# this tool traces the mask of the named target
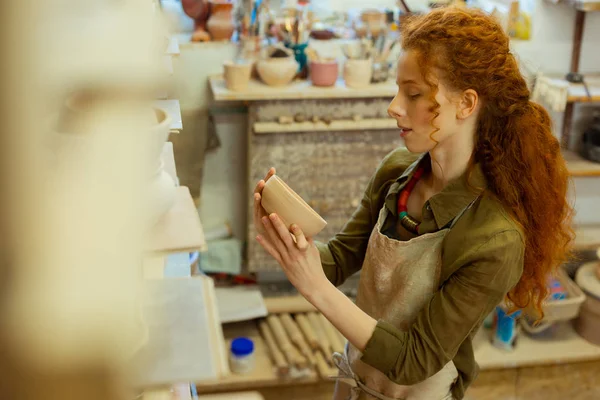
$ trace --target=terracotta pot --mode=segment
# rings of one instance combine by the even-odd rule
[[[233,3],[217,1],[211,1],[211,10],[209,18],[206,25],[207,29],[211,36],[212,40],[217,41],[229,41],[235,29],[232,13],[233,11]]]
[[[234,63],[229,61],[224,63],[224,77],[226,82],[226,86],[228,90],[237,91],[243,91],[247,89],[248,83],[250,79],[252,71],[253,63],[248,62],[240,63]]]
[[[273,48],[269,50],[269,55],[271,55],[277,51],[284,52],[288,55],[284,57],[274,57],[270,56],[257,62],[257,71],[260,77],[267,85],[274,86],[282,86],[288,84],[293,80],[297,73],[299,66],[295,59],[292,51],[288,49],[278,48]]]
[[[263,190],[261,203],[264,209],[269,213],[276,213],[289,228],[293,224],[297,224],[307,237],[313,237],[325,228],[327,222],[316,212],[295,192],[281,179],[276,175],[268,179]]]
[[[372,59],[350,59],[345,62],[344,67],[344,79],[347,87],[356,88],[363,88],[370,85],[372,74]]]
[[[338,77],[339,70],[337,61],[334,60],[330,61],[310,61],[310,74],[311,80],[314,86],[322,86],[326,87],[335,85]]]

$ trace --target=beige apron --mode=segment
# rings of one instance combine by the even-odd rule
[[[438,288],[441,266],[441,254],[443,239],[454,224],[470,206],[470,204],[454,219],[451,226],[436,232],[424,234],[407,241],[400,241],[392,239],[381,233],[381,227],[388,216],[389,211],[385,206],[381,209],[378,220],[371,234],[361,273],[356,305],[376,320],[382,319],[403,331],[407,331],[414,322],[419,312],[427,303]],[[424,381],[411,386],[398,385],[389,380],[383,373],[359,360],[362,355],[354,346],[348,344],[344,355],[334,354],[334,361],[340,369],[333,400],[364,399],[443,400],[452,399],[450,389],[459,374],[452,360],[437,373]]]

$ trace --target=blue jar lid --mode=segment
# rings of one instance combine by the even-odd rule
[[[252,353],[254,349],[254,344],[252,340],[244,337],[240,337],[233,340],[231,344],[231,351],[234,355],[239,356],[243,356],[248,355]]]

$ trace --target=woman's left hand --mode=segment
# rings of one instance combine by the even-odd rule
[[[296,225],[292,225],[291,230],[286,227],[280,218],[274,213],[261,219],[266,231],[266,237],[259,235],[255,238],[269,254],[276,259],[281,266],[289,280],[304,297],[310,296],[313,292],[329,282],[326,277],[321,264],[320,254],[311,238],[306,238],[300,228]]]

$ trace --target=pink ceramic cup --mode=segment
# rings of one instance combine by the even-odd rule
[[[310,61],[310,74],[312,82],[314,86],[332,86],[336,83],[338,76],[339,70],[337,61],[334,60],[330,61],[320,62]]]

